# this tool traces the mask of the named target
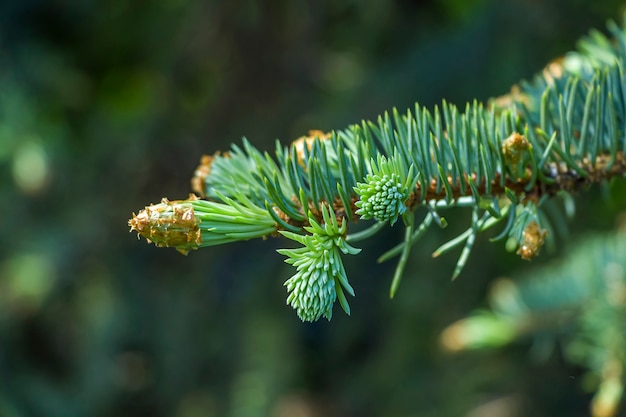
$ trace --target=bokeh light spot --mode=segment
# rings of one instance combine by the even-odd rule
[[[25,253],[9,258],[0,269],[3,278],[2,295],[0,298],[4,307],[8,307],[14,313],[21,315],[26,315],[34,313],[38,310],[54,285],[54,269],[51,261],[48,257],[38,254],[27,254]]]
[[[14,155],[13,162],[12,172],[15,183],[20,190],[26,194],[35,194],[41,191],[47,183],[50,175],[49,162],[48,156],[44,148],[40,144],[30,141],[18,148]]]

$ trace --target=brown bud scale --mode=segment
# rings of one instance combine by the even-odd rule
[[[170,201],[163,199],[161,203],[148,206],[130,219],[128,223],[132,231],[136,231],[140,235],[146,238],[147,242],[152,242],[159,247],[174,247],[185,255],[189,250],[196,249],[201,246],[202,240],[201,231],[199,226],[201,222],[195,215],[194,210],[189,200],[183,201]]]

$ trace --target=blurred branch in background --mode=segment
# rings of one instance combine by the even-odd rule
[[[588,371],[581,380],[585,390],[595,392],[591,408],[593,417],[616,416],[623,392],[624,376],[624,357],[626,350],[626,333],[623,325],[626,315],[626,234],[622,223],[621,229],[610,235],[589,236],[576,247],[571,249],[565,258],[557,264],[538,269],[534,268],[512,280],[503,278],[495,282],[490,293],[491,310],[478,312],[449,326],[441,335],[441,342],[446,349],[453,351],[494,348],[504,346],[519,338],[533,338],[531,353],[535,359],[545,360],[556,346],[561,346],[567,360],[585,367]]]
[[[502,94],[517,80],[529,76],[550,59],[570,49],[574,41],[589,30],[621,15],[621,2],[537,1],[430,2],[344,1],[320,2],[202,2],[198,0],[129,2],[68,2],[31,0],[0,2],[0,194],[3,198],[0,249],[0,416],[233,416],[336,415],[459,416],[500,404],[510,415],[567,416],[585,414],[590,399],[577,382],[563,382],[563,375],[579,376],[586,372],[552,356],[540,367],[528,365],[526,347],[470,357],[443,358],[435,347],[439,330],[481,304],[489,280],[527,266],[501,250],[476,243],[477,258],[468,260],[466,278],[450,285],[449,270],[431,267],[430,254],[441,237],[438,231],[428,232],[406,270],[416,278],[404,280],[402,293],[390,304],[385,279],[358,280],[359,296],[349,303],[355,320],[337,315],[331,324],[302,325],[285,304],[281,280],[289,274],[272,260],[275,246],[247,242],[183,257],[134,242],[124,225],[128,210],[167,195],[184,198],[199,155],[222,149],[245,133],[261,148],[271,149],[274,138],[297,138],[313,126],[327,131],[361,118],[368,119],[393,106],[408,108],[416,99],[428,107],[444,98],[455,104]],[[571,229],[609,229],[623,199],[608,207],[598,192],[578,204],[577,222]],[[373,255],[371,263],[346,265],[355,275],[390,276],[389,267],[377,265]],[[392,230],[362,249],[364,254],[377,254],[398,238]],[[461,232],[462,218],[445,233]]]

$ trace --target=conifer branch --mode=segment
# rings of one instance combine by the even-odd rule
[[[402,255],[393,279],[391,295],[395,293],[410,247],[433,222],[445,228],[446,220],[440,213],[452,208],[466,207],[472,210],[473,222],[463,234],[442,245],[436,253],[463,247],[453,275],[460,274],[478,234],[498,225],[504,228],[495,240],[502,239],[525,260],[537,256],[551,228],[543,211],[545,202],[557,195],[568,195],[626,173],[626,80],[623,73],[626,60],[626,30],[610,22],[611,40],[596,32],[581,42],[579,50],[553,62],[530,82],[522,82],[507,95],[490,101],[487,105],[474,101],[461,110],[445,101],[431,110],[417,104],[403,115],[395,109],[373,121],[365,121],[331,133],[313,131],[286,147],[277,142],[274,154],[259,151],[244,138],[242,146],[233,145],[230,151],[203,157],[192,181],[192,189],[204,200],[192,199],[149,206],[129,221],[131,228],[159,246],[172,246],[183,252],[207,246],[281,234],[315,251],[312,259],[305,250],[280,250],[298,269],[298,273],[327,280],[314,288],[326,288],[328,296],[314,299],[333,299],[329,276],[343,284],[344,270],[337,252],[352,253],[346,242],[350,240],[346,223],[357,220],[395,223],[401,217],[408,230],[403,243],[380,258]],[[329,306],[294,294],[299,287],[287,287],[292,291],[289,300],[303,320],[314,320],[323,315],[330,319]],[[415,228],[415,210],[424,205],[430,214]],[[335,290],[345,308],[343,292]],[[318,272],[332,264],[331,272]],[[381,229],[376,225],[371,234]]]

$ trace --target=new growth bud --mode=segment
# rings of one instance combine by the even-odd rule
[[[356,203],[357,210],[356,214],[360,215],[362,219],[374,219],[378,221],[389,221],[392,225],[397,221],[398,217],[405,213],[407,209],[405,203],[409,198],[415,181],[412,177],[412,169],[409,169],[408,176],[394,158],[388,159],[381,157],[376,165],[372,164],[372,174],[368,174],[363,183],[357,183],[357,187],[354,188],[360,199]]]
[[[296,153],[298,162],[301,165],[305,166],[305,157],[306,153],[310,151],[312,147],[315,140],[317,139],[322,142],[330,139],[331,135],[330,133],[325,133],[320,130],[309,130],[308,136],[302,136],[293,141],[291,145],[294,149]]]
[[[543,245],[548,232],[540,227],[537,222],[533,221],[526,226],[522,235],[522,240],[516,254],[519,254],[523,260],[530,260],[539,254],[540,249]]]
[[[506,161],[511,165],[517,165],[528,153],[531,148],[530,142],[528,141],[526,137],[516,132],[514,132],[506,139],[502,143],[502,148]]]
[[[206,197],[206,186],[205,182],[206,178],[211,172],[211,166],[215,157],[219,156],[221,152],[217,152],[214,156],[207,155],[203,155],[198,166],[195,171],[193,176],[191,180],[191,186],[193,191],[202,197]]]
[[[322,206],[323,224],[318,223],[314,218],[309,218],[310,225],[304,228],[310,235],[302,235],[281,230],[282,235],[303,245],[302,247],[294,249],[279,249],[278,252],[288,257],[285,262],[294,265],[298,272],[284,283],[289,293],[287,304],[291,305],[296,311],[301,320],[313,322],[324,316],[330,321],[334,303],[338,299],[345,312],[349,315],[350,309],[343,290],[354,297],[354,291],[349,282],[339,253],[350,254],[356,254],[361,250],[348,245],[343,236],[346,231],[346,222],[339,223],[331,207]]]
[[[238,195],[239,203],[228,197],[217,193],[222,202],[203,200],[192,194],[187,200],[170,201],[163,199],[161,203],[148,206],[130,219],[128,223],[132,231],[136,231],[150,242],[154,242],[157,247],[174,247],[181,253],[185,254],[200,247],[210,246],[268,236],[276,233],[276,225],[272,217],[265,208],[259,207],[242,195]]]
[[[345,274],[337,249],[333,244],[333,239],[327,236],[312,236],[308,238],[315,250],[304,249],[299,251],[297,260],[287,259],[297,267],[298,272],[284,283],[289,293],[287,301],[296,311],[301,320],[313,322],[323,316],[330,320],[332,316],[332,308],[337,297],[335,277],[341,274]],[[297,249],[287,253],[296,254]]]
[[[128,223],[132,231],[135,231],[149,242],[153,242],[157,247],[175,247],[179,252],[186,254],[191,250],[200,247],[202,240],[202,234],[199,226],[201,222],[196,216],[191,201],[198,199],[192,195],[188,200],[169,201],[164,198],[161,203],[148,206],[130,219]]]

